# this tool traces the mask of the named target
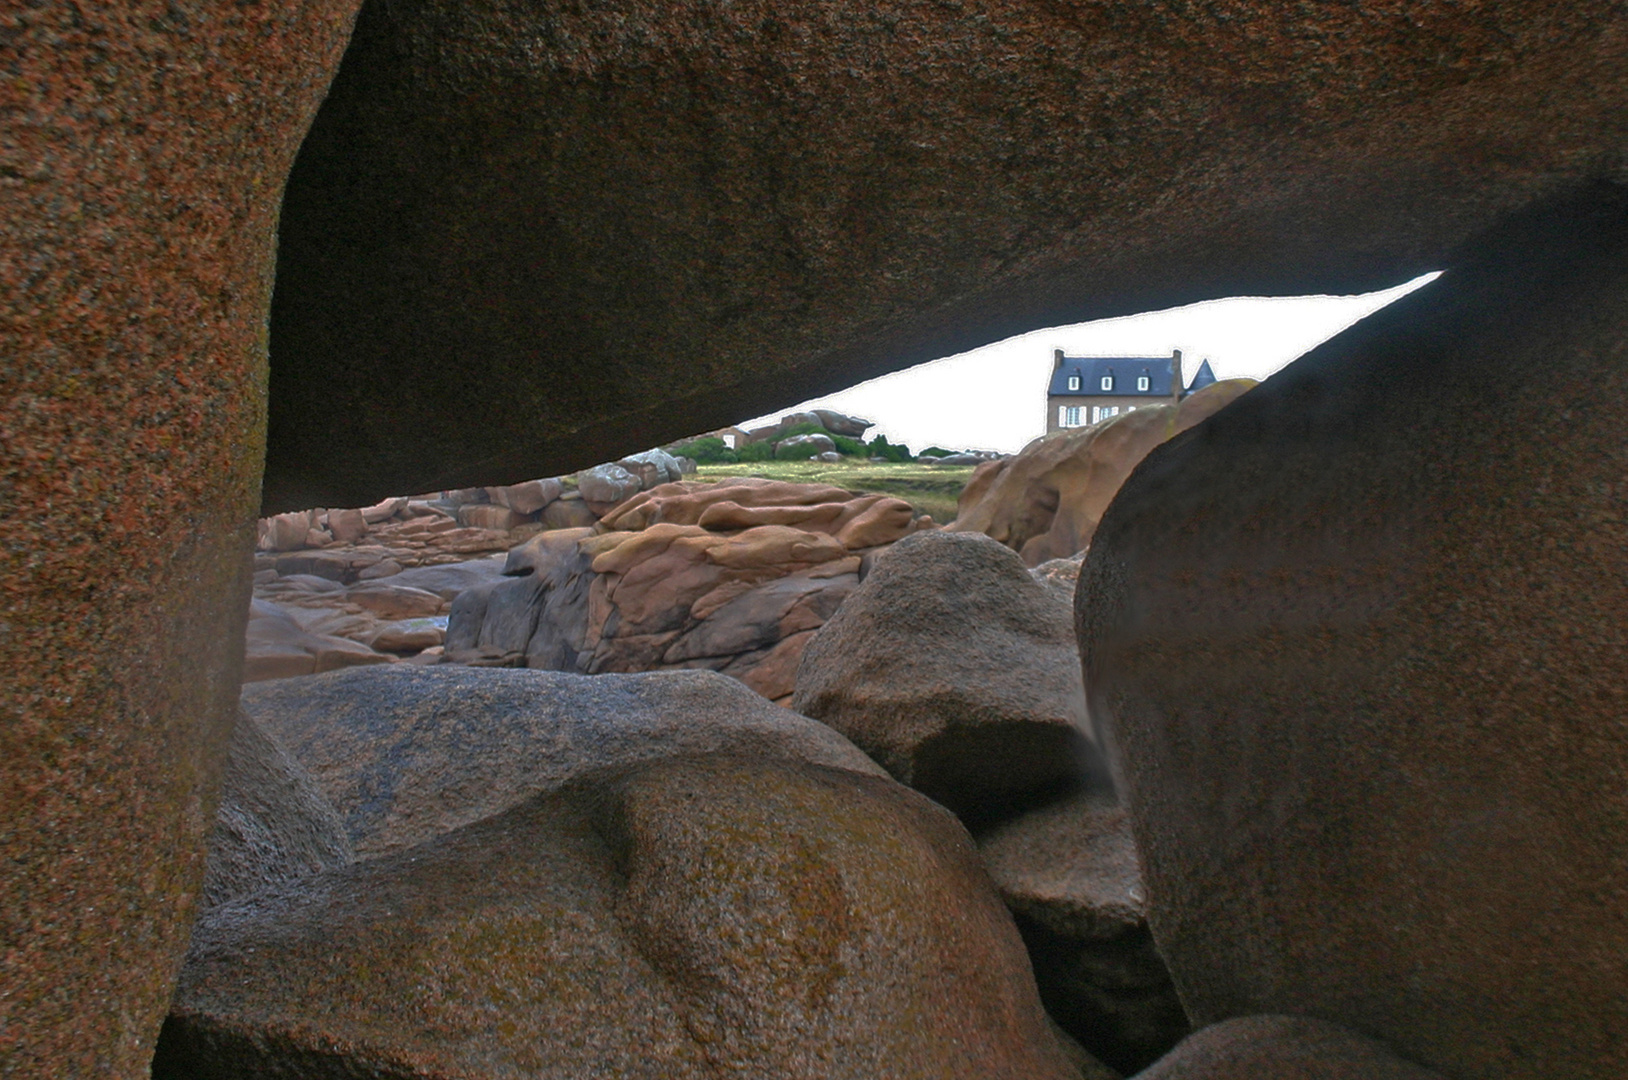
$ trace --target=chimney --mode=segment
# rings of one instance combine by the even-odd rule
[[[1062,349],[1054,349],[1054,371],[1060,370],[1064,359],[1064,353]]]
[[[1172,385],[1171,394],[1173,403],[1179,404],[1185,389],[1181,349],[1172,349]]]

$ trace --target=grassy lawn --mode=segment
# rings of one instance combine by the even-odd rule
[[[957,499],[976,466],[941,466],[912,463],[884,463],[845,460],[837,463],[810,461],[775,461],[722,465],[699,465],[697,478],[704,480],[746,476],[805,483],[827,483],[857,492],[889,494],[907,501],[919,512],[930,514],[939,524],[946,524],[956,517]]]

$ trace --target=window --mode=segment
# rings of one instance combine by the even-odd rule
[[[736,445],[736,435],[732,434],[724,434],[721,438],[727,448],[732,450],[737,449]]]
[[[1063,427],[1077,427],[1081,425],[1081,407],[1075,406],[1063,407]]]
[[[1078,391],[1081,387],[1081,377],[1077,374],[1068,376],[1068,389],[1071,391]]]
[[[1114,416],[1120,412],[1119,407],[1115,406],[1098,406],[1092,408],[1092,423],[1096,423]]]
[[[1144,374],[1138,377],[1137,384],[1137,391],[1147,392],[1150,388],[1150,380],[1149,376]]]
[[[1114,384],[1114,380],[1112,375],[1106,375],[1100,378],[1100,389],[1104,391],[1112,391]]]

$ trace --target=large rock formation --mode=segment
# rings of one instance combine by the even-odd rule
[[[1020,3],[593,6],[371,2],[282,213],[269,506],[355,505],[457,476],[485,486],[564,470],[1014,331],[1220,294],[1359,287],[1456,261],[1456,246],[1535,198],[1622,174],[1624,17],[1612,0],[1407,7]],[[144,0],[111,7],[44,0],[3,14],[8,96],[0,152],[0,316],[6,338],[0,475],[6,788],[29,802],[5,837],[9,992],[0,996],[8,1060],[35,1072],[137,1074],[179,944],[232,695],[246,596],[242,567],[257,488],[272,236],[289,161],[345,40],[354,0],[278,0],[251,6]],[[1491,412],[1506,417],[1523,405],[1490,387]]]
[[[515,671],[369,669],[259,688],[245,696],[248,710],[285,733],[344,815],[360,853],[375,857],[215,908],[200,924],[154,1070],[159,1080],[234,1080],[245,1075],[534,1076],[845,1078],[1069,1080],[1079,1074],[1046,1024],[1018,937],[962,829],[947,812],[893,782],[830,728],[770,705],[733,682],[705,672],[591,677]]]
[[[272,416],[266,497],[276,507],[358,504],[401,482],[416,490],[523,479],[583,466],[1024,330],[1232,294],[1358,290],[1392,284],[1448,262],[1457,245],[1532,198],[1620,170],[1628,69],[1620,6],[1612,0],[1389,6],[1260,3],[1059,5],[1028,0],[882,4],[828,0],[788,7],[763,0],[664,7],[625,0],[574,8],[507,0],[449,3],[367,3],[343,66],[289,182],[272,327]]]
[[[1628,671],[1628,535],[1623,506],[1628,395],[1628,191],[1605,186],[1523,217],[1438,281],[1324,345],[1198,428],[1156,450],[1121,491],[1098,531],[1081,578],[1077,607],[1093,717],[1114,745],[1145,867],[1153,931],[1195,1023],[1266,1011],[1314,1014],[1385,1040],[1401,1055],[1453,1077],[1606,1080],[1628,1072],[1628,920],[1628,804],[1623,672]]]
[[[857,584],[862,559],[926,525],[904,501],[879,494],[860,495],[828,485],[736,478],[713,483],[689,481],[659,485],[621,504],[589,529],[547,531],[511,552],[505,572],[517,578],[469,591],[454,604],[449,618],[446,656],[461,663],[504,664],[584,673],[649,671],[665,668],[709,668],[733,676],[771,700],[789,700],[802,650]]]
[[[134,0],[114,5],[46,1],[0,11],[0,357],[0,787],[5,799],[1,837],[0,1071],[20,1077],[144,1077],[203,874],[203,846],[236,700],[265,423],[266,333],[278,208],[288,169],[345,44],[356,0],[223,4],[189,0]]]
[[[1052,559],[1066,559],[1086,549],[1102,515],[1127,476],[1155,446],[1206,419],[1254,386],[1254,380],[1237,379],[1214,383],[1185,398],[1177,405],[1163,404],[1139,408],[1087,428],[1062,430],[1033,441],[1018,455],[981,464],[959,500],[957,517],[948,530],[985,533],[1018,552],[1030,567]]]

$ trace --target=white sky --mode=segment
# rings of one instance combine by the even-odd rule
[[[1391,289],[1357,296],[1245,297],[1216,300],[1163,311],[1034,331],[950,357],[932,361],[740,423],[747,430],[776,421],[785,413],[821,406],[877,422],[866,438],[881,433],[918,451],[929,446],[1014,452],[1045,431],[1045,397],[1055,348],[1073,356],[1119,355],[1158,356],[1182,349],[1184,376],[1189,382],[1205,358],[1219,379],[1242,377],[1263,379],[1363,317],[1436,277],[1430,273]]]

